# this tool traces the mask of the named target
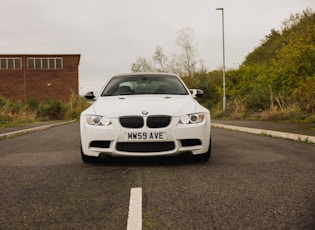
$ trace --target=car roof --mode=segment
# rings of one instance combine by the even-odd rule
[[[176,74],[160,72],[137,72],[133,73],[127,73],[114,75],[113,78],[117,77],[121,77],[138,76],[145,76],[150,77],[159,76],[163,76],[178,77]]]

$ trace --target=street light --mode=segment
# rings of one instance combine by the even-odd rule
[[[222,31],[223,47],[223,111],[225,111],[226,107],[226,91],[225,74],[225,47],[224,30],[224,8],[216,8],[216,10],[218,10],[222,11]]]

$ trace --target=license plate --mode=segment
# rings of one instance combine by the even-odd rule
[[[155,140],[166,140],[166,133],[164,132],[126,132],[125,135],[125,140],[133,141],[142,140],[148,140],[146,141]]]

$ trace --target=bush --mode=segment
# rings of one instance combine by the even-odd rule
[[[67,106],[67,112],[66,117],[69,119],[79,119],[80,117],[81,112],[87,108],[90,104],[87,103],[86,99],[80,96],[75,94],[72,91],[69,102]]]
[[[21,102],[17,101],[10,100],[3,97],[0,97],[0,126],[9,126],[7,125],[26,123],[32,122],[35,120],[36,114],[34,111],[29,111],[26,106],[24,106]]]
[[[39,104],[37,112],[38,112],[37,115],[40,119],[48,120],[46,119],[55,120],[60,120],[64,119],[64,111],[63,106],[60,101],[59,101],[55,99],[48,99],[42,103]]]
[[[29,97],[28,99],[27,97],[26,103],[28,107],[30,110],[34,110],[34,111],[38,109],[39,103],[37,99],[33,97]]]
[[[274,108],[257,113],[252,114],[247,118],[255,120],[272,121],[282,121],[299,122],[304,121],[307,117],[306,113],[296,106],[291,106],[287,108],[280,110],[275,106]]]
[[[73,93],[72,94],[68,103],[63,103],[55,99],[48,99],[40,103],[38,101],[36,98],[28,98],[25,106],[22,102],[10,100],[0,96],[0,126],[10,126],[19,124],[28,123],[34,122],[40,120],[58,120],[79,119],[81,112],[89,106],[89,105],[84,98]]]
[[[0,96],[0,110],[6,103],[6,99],[4,97]]]

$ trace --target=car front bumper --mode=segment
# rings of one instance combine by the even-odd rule
[[[211,123],[210,114],[206,114],[206,118],[203,122],[194,124],[179,124],[179,117],[173,118],[169,126],[162,128],[149,128],[145,126],[137,129],[126,128],[122,127],[117,119],[111,119],[112,124],[107,126],[97,126],[88,124],[84,116],[81,117],[80,124],[80,128],[81,144],[84,155],[97,157],[101,155],[108,155],[114,157],[137,157],[141,156],[145,157],[156,156],[165,156],[178,155],[189,152],[194,155],[202,154],[207,152],[209,148],[211,132]]]

